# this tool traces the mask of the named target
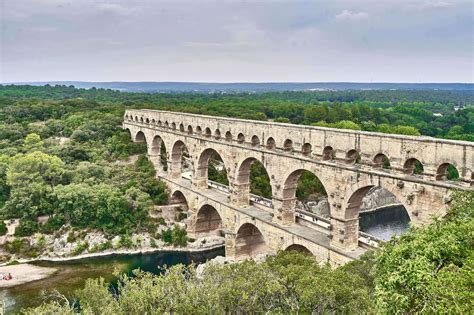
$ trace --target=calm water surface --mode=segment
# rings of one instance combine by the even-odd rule
[[[45,279],[6,289],[0,289],[0,301],[3,300],[6,306],[7,313],[14,313],[25,307],[29,307],[38,306],[44,300],[44,296],[56,290],[70,299],[74,296],[74,291],[83,287],[87,278],[95,278],[102,277],[107,281],[113,283],[117,280],[114,275],[114,271],[131,274],[132,270],[139,269],[156,274],[160,274],[160,267],[178,264],[202,263],[217,256],[224,256],[224,248],[222,248],[200,253],[166,252],[150,254],[124,255],[117,255],[113,256],[89,258],[67,262],[36,262],[34,265],[57,268],[58,272],[54,275]]]
[[[406,210],[403,206],[392,206],[390,207],[382,208],[372,212],[360,213],[359,224],[360,230],[383,240],[388,240],[393,236],[398,236],[406,232],[409,227],[410,219]]]

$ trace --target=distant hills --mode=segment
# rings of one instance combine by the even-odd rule
[[[474,84],[468,83],[364,83],[326,82],[304,83],[289,82],[267,83],[205,83],[183,82],[93,82],[71,81],[52,81],[50,82],[23,82],[11,83],[18,85],[44,85],[48,84],[53,85],[72,85],[78,88],[99,88],[110,89],[128,92],[171,93],[176,92],[217,93],[256,92],[289,91],[340,90],[447,90],[474,91]]]

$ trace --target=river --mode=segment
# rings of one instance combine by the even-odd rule
[[[390,239],[393,236],[398,236],[406,232],[409,227],[410,219],[406,210],[403,206],[395,205],[377,209],[377,210],[369,212],[361,212],[359,218],[359,227],[361,231],[386,241]]]
[[[115,270],[125,273],[131,274],[132,270],[139,269],[156,274],[160,274],[160,267],[165,266],[169,266],[181,263],[188,265],[193,262],[197,263],[201,263],[218,256],[224,256],[225,252],[223,247],[218,249],[197,253],[175,252],[164,252],[149,254],[123,255],[105,256],[62,262],[49,262],[45,261],[32,263],[35,265],[47,267],[53,267],[59,270],[52,276],[45,279],[17,286],[12,288],[0,289],[0,300],[4,301],[7,313],[14,313],[25,307],[32,307],[40,305],[44,299],[44,296],[55,290],[69,298],[74,297],[74,291],[83,287],[87,278],[96,278],[101,277],[112,284],[117,280],[114,274]]]

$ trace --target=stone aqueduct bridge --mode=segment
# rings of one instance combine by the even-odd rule
[[[450,203],[450,194],[454,189],[474,190],[474,143],[421,137],[394,135],[227,118],[172,112],[149,110],[127,110],[124,116],[123,128],[129,130],[133,141],[140,142],[146,141],[149,158],[158,170],[158,174],[171,190],[172,199],[187,203],[189,209],[188,232],[192,235],[212,232],[217,229],[224,231],[226,239],[226,255],[236,257],[253,255],[266,251],[290,248],[309,250],[319,260],[339,264],[346,262],[360,255],[365,249],[359,239],[358,220],[361,201],[371,187],[380,186],[393,193],[406,208],[412,223],[416,225],[429,222],[433,215],[442,217]],[[330,220],[325,221],[321,218],[304,216],[295,211],[297,181],[305,169],[318,177],[326,189],[330,206]],[[249,189],[250,165],[259,160],[264,166],[270,178],[273,198],[266,206],[251,200]],[[210,185],[207,178],[209,160],[213,152],[217,152],[223,160],[229,179],[229,188]],[[182,156],[186,149],[192,161],[193,170],[191,181],[182,177]],[[458,170],[460,177],[458,181],[447,181],[447,167],[451,164]],[[160,163],[160,147],[163,142],[166,148],[168,168],[165,173]],[[423,164],[423,174],[415,176],[414,171],[416,160]],[[387,157],[390,163],[390,169],[381,168]]]

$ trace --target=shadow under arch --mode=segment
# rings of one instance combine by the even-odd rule
[[[223,227],[223,222],[221,217],[217,210],[212,206],[208,204],[205,204],[197,211],[195,225],[195,232],[198,237],[213,235],[221,235],[221,231]]]
[[[169,200],[169,204],[178,206],[184,210],[184,211],[188,211],[189,207],[189,205],[187,199],[183,193],[179,190],[175,190],[170,196]]]
[[[150,160],[153,164],[154,165],[156,170],[159,171],[164,170],[162,171],[167,171],[168,167],[167,158],[167,150],[163,139],[159,135],[155,135],[148,149],[148,155]]]
[[[293,245],[289,245],[285,250],[286,251],[292,251],[300,253],[307,256],[314,256],[312,252],[306,247],[302,245],[298,244],[291,244]]]
[[[142,131],[138,131],[135,135],[135,136],[133,140],[135,142],[146,142],[144,143],[148,142],[146,140],[145,134]]]
[[[239,259],[244,258],[253,258],[259,255],[267,252],[268,248],[262,233],[260,231],[256,226],[250,223],[245,223],[241,225],[236,234],[235,243],[235,257]]]

